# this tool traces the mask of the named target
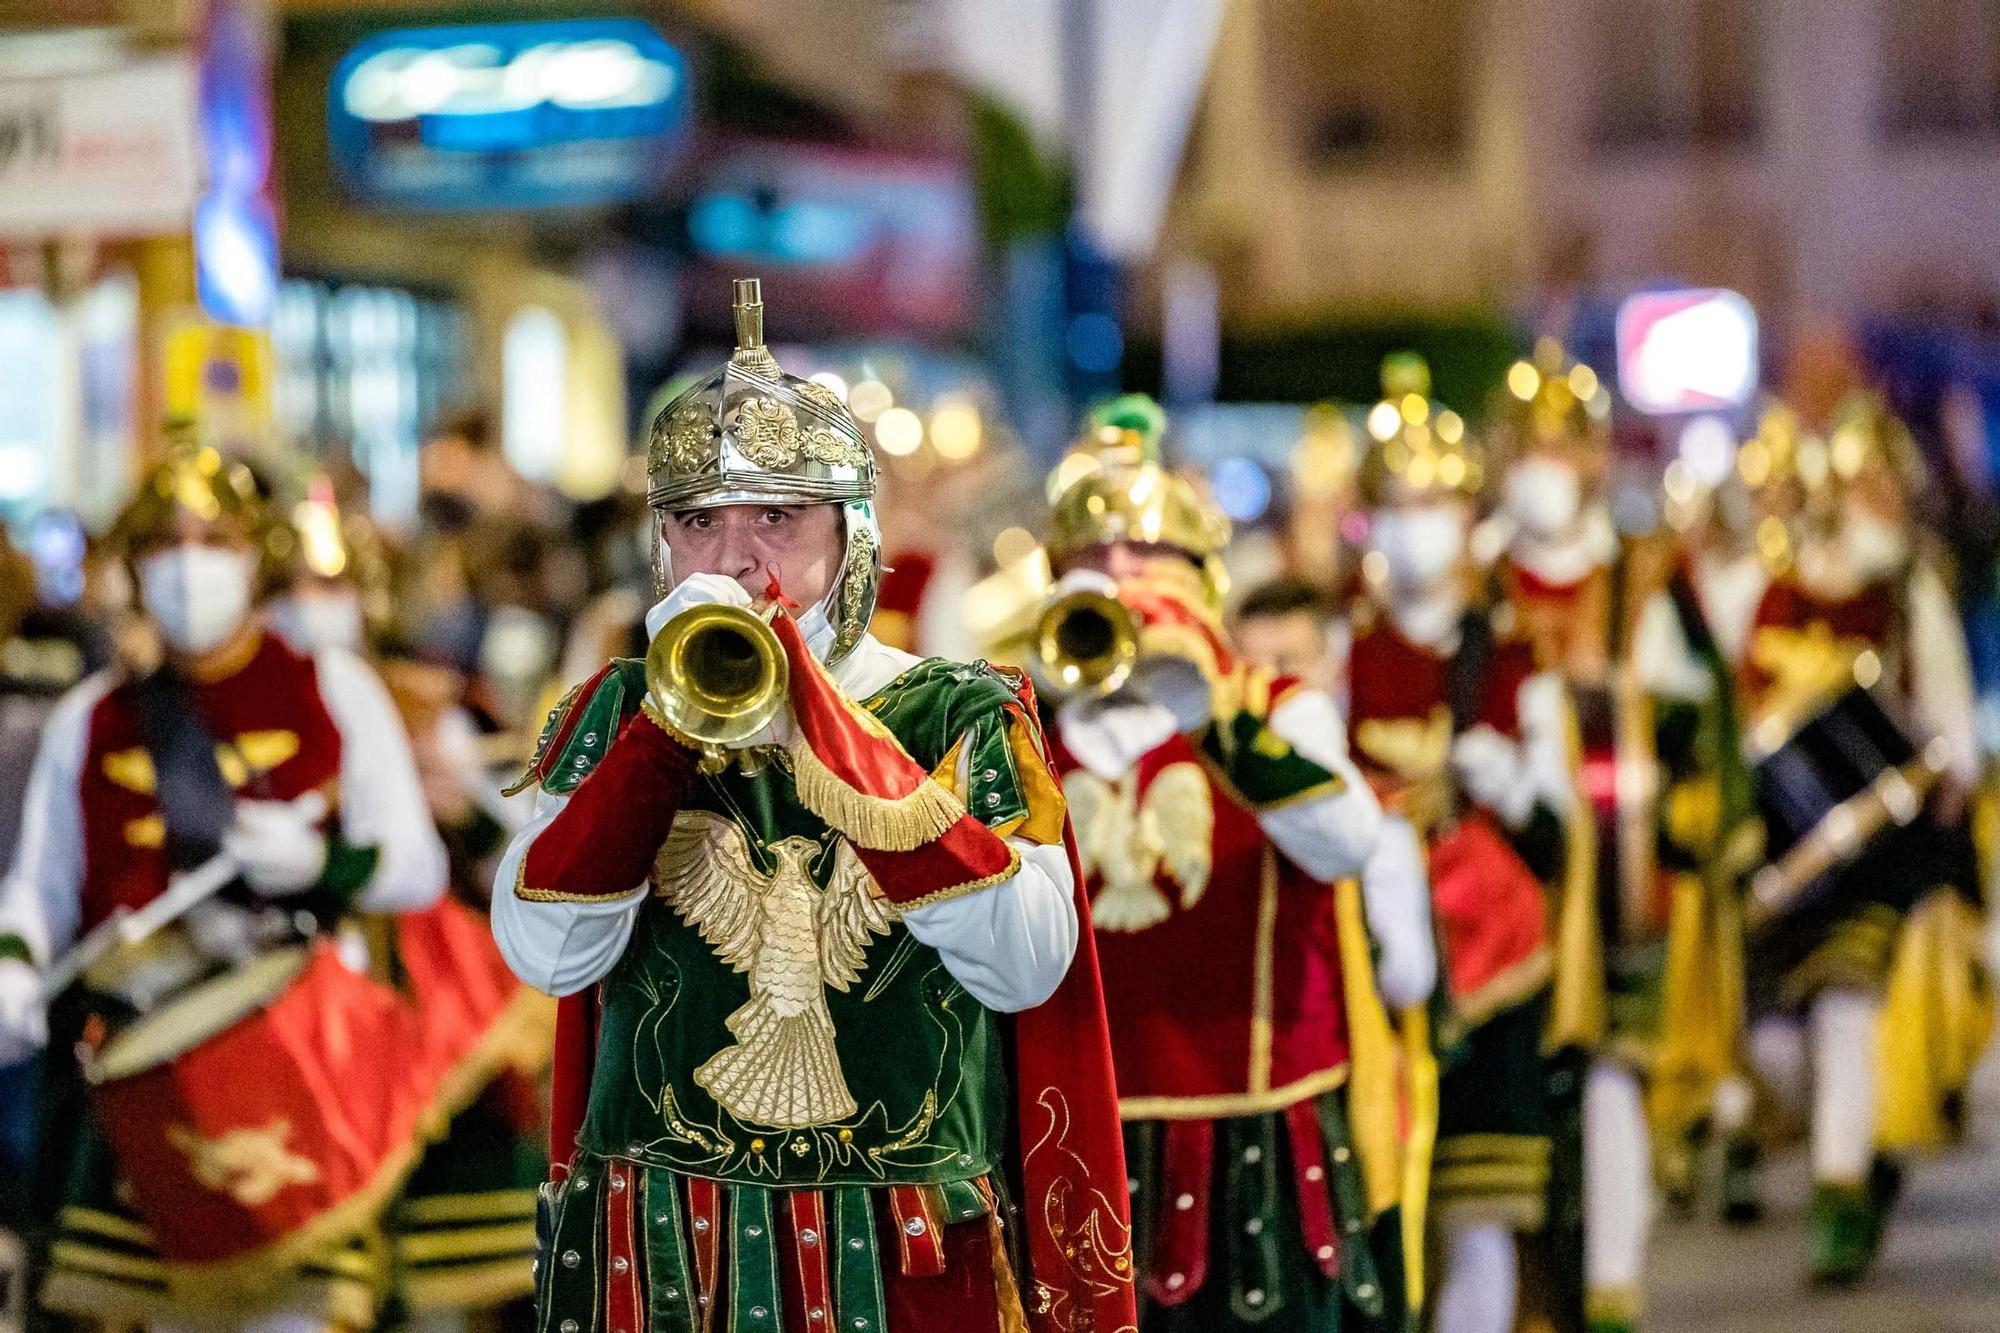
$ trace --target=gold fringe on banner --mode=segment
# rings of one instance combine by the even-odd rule
[[[933,779],[926,776],[913,791],[902,797],[878,796],[858,790],[832,771],[802,738],[789,750],[799,802],[856,846],[870,850],[909,851],[938,839],[966,813],[965,807]]]

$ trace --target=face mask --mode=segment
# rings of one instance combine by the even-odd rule
[[[1873,516],[1849,512],[1843,520],[1841,542],[1851,572],[1865,583],[1900,568],[1909,558],[1909,543],[1905,529],[1882,522]]]
[[[1373,522],[1374,545],[1385,556],[1390,584],[1396,588],[1417,589],[1431,586],[1456,566],[1464,552],[1465,534],[1458,515],[1447,508],[1427,507],[1406,511],[1381,513]]]
[[[357,653],[363,645],[364,620],[358,597],[343,595],[288,596],[272,602],[269,612],[270,626],[296,649],[308,653],[330,648]]]
[[[1507,478],[1507,508],[1523,529],[1535,536],[1546,538],[1560,534],[1573,524],[1581,508],[1581,480],[1575,471],[1566,464],[1544,457],[1529,457],[1515,466]]]
[[[150,556],[139,567],[141,602],[172,649],[189,654],[205,653],[224,642],[241,626],[249,610],[252,568],[250,557],[242,552],[196,545],[185,545]]]

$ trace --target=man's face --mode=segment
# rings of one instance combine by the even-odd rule
[[[1163,567],[1185,567],[1189,563],[1185,554],[1176,547],[1162,543],[1114,541],[1095,544],[1080,551],[1070,563],[1071,567],[1096,570],[1120,582],[1144,578],[1159,571]]]
[[[789,505],[745,504],[684,511],[666,516],[660,526],[671,560],[671,574],[677,582],[699,572],[733,578],[761,605],[774,578],[786,597],[807,608],[817,604],[829,589],[842,559],[843,541],[840,507],[834,504]]]
[[[1234,633],[1234,645],[1239,656],[1251,664],[1265,667],[1281,675],[1293,676],[1320,685],[1327,658],[1326,633],[1317,617],[1306,609],[1279,614],[1251,616],[1238,621]]]

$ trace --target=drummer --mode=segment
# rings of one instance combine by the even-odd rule
[[[1818,1285],[1848,1285],[1864,1277],[1879,1247],[1900,1174],[1890,1158],[1875,1155],[1880,1114],[1889,1093],[1871,1056],[1883,1018],[1883,991],[1909,908],[1940,885],[1972,882],[1972,853],[1964,826],[1965,801],[1978,777],[1973,695],[1966,638],[1934,559],[1912,538],[1912,499],[1923,473],[1909,433],[1873,396],[1854,396],[1838,408],[1824,437],[1802,432],[1782,460],[1795,509],[1790,571],[1770,584],[1753,617],[1740,675],[1747,731],[1754,750],[1773,751],[1772,734],[1813,715],[1856,686],[1872,690],[1909,728],[1925,759],[1918,781],[1931,783],[1923,837],[1901,840],[1894,855],[1853,858],[1812,907],[1778,915],[1760,930],[1753,910],[1748,967],[1752,1057],[1772,1091],[1785,1101],[1804,1090],[1809,1060],[1811,1076],[1812,1233],[1809,1278]],[[1905,1074],[1922,1063],[1911,1053],[1897,1063]]]
[[[246,471],[183,439],[147,477],[114,528],[162,650],[157,670],[115,669],[92,675],[63,698],[44,729],[13,864],[0,888],[0,1064],[55,1040],[61,1048],[96,1033],[59,1001],[53,1023],[43,1001],[43,974],[77,939],[122,909],[138,909],[162,894],[173,876],[227,854],[241,876],[181,947],[239,957],[269,944],[260,935],[334,918],[350,905],[374,912],[403,912],[431,906],[446,882],[445,854],[428,817],[402,727],[380,682],[357,658],[339,651],[303,656],[266,631],[252,608],[270,524]],[[215,1307],[214,1289],[163,1265],[146,1222],[120,1201],[122,1171],[88,1129],[40,1298],[53,1309],[114,1324],[138,1320],[276,1327],[275,1320],[370,1322],[376,1283],[336,1230],[324,1244],[280,1247],[257,1283],[257,1300]],[[266,1157],[239,1165],[314,1170],[311,1144],[264,1144]],[[243,1190],[242,1172],[225,1167],[201,1188]]]

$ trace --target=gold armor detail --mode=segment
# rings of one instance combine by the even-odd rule
[[[753,863],[744,833],[734,821],[706,811],[685,811],[676,819],[655,866],[657,892],[733,970],[748,974],[750,999],[724,1021],[737,1040],[695,1070],[695,1081],[743,1123],[795,1129],[840,1120],[857,1111],[840,1064],[823,987],[844,991],[860,977],[870,936],[886,934],[895,920],[895,907],[873,893],[872,879],[845,839],[833,842],[831,877],[824,891],[815,884],[807,867],[822,845],[814,839],[790,836],[766,849],[776,868],[766,875]]]
[[[1102,884],[1092,903],[1093,923],[1100,929],[1134,933],[1163,922],[1173,910],[1156,883],[1162,870],[1180,889],[1180,908],[1191,909],[1204,895],[1212,865],[1213,805],[1208,781],[1197,763],[1182,761],[1167,765],[1154,777],[1142,800],[1135,773],[1111,783],[1083,769],[1065,778],[1065,793],[1074,818],[1080,859],[1085,876],[1097,872]]]
[[[191,1176],[204,1187],[225,1194],[244,1207],[254,1208],[265,1204],[290,1185],[316,1182],[320,1174],[317,1165],[309,1158],[290,1151],[286,1144],[293,1130],[289,1119],[279,1118],[262,1127],[243,1127],[227,1131],[210,1140],[188,1126],[170,1125],[165,1132],[169,1142],[187,1157]]]
[[[698,472],[714,454],[717,435],[714,423],[707,408],[699,402],[686,402],[664,418],[654,440],[653,456],[649,460],[649,470],[658,470],[669,463],[678,470],[690,473]]]

